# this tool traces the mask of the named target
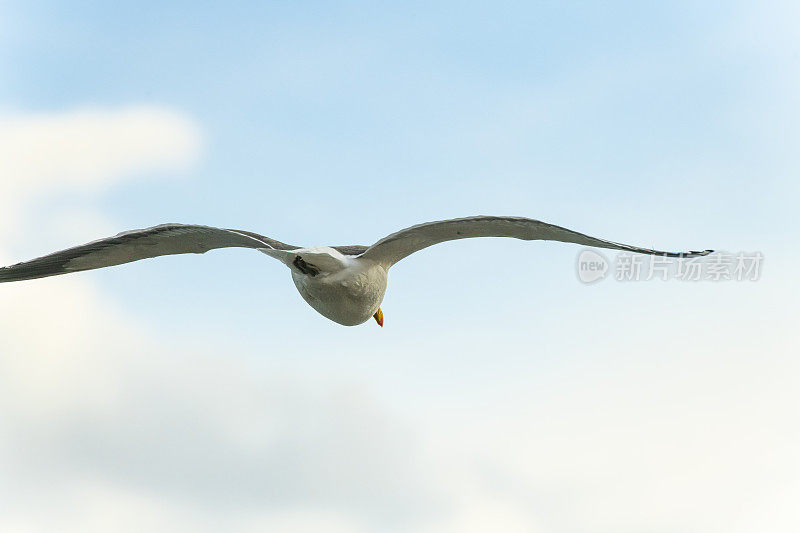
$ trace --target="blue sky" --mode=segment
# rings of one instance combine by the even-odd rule
[[[173,221],[246,229],[299,245],[368,244],[397,229],[423,221],[477,214],[525,215],[618,241],[666,249],[712,248],[765,254],[765,275],[758,283],[604,283],[587,287],[575,280],[576,246],[495,240],[447,243],[408,258],[392,270],[384,307],[386,327],[341,328],[312,313],[297,295],[283,266],[249,250],[225,250],[199,257],[175,257],[17,286],[13,298],[26,299],[24,291],[63,291],[86,304],[86,332],[100,331],[91,317],[103,317],[125,332],[98,342],[89,332],[69,346],[9,343],[5,353],[61,360],[94,352],[84,378],[100,382],[125,337],[131,361],[143,356],[150,371],[113,374],[144,395],[167,384],[151,376],[169,368],[181,375],[167,404],[214,405],[214,368],[232,365],[264,387],[285,376],[292,416],[277,408],[250,419],[245,403],[265,400],[258,391],[229,406],[255,435],[265,419],[283,421],[286,439],[318,460],[294,478],[313,485],[341,466],[361,506],[339,501],[333,491],[312,497],[290,481],[265,489],[243,473],[237,478],[262,500],[289,501],[293,516],[259,515],[260,525],[336,523],[341,531],[386,530],[374,510],[397,507],[399,530],[444,531],[482,522],[472,511],[510,518],[508,531],[634,531],[708,526],[721,512],[738,524],[762,516],[756,503],[735,514],[725,505],[746,500],[748,482],[771,488],[777,500],[800,489],[793,475],[764,478],[752,457],[790,442],[781,428],[797,427],[790,357],[797,344],[785,326],[794,314],[797,223],[791,220],[797,195],[800,44],[793,33],[798,10],[788,3],[500,3],[240,2],[235,6],[188,3],[3,2],[0,6],[0,117],[63,117],[87,109],[117,121],[119,110],[153,109],[164,120],[134,140],[153,161],[124,163],[91,179],[50,177],[34,190],[6,184],[7,231],[0,231],[2,258],[14,261],[128,229]],[[157,469],[141,477],[112,467],[126,437],[152,444],[133,463],[183,441],[160,430],[152,410],[126,405],[105,418],[108,428],[90,459],[59,458],[68,470],[89,463],[111,507],[128,505],[131,486],[145,499],[158,499],[169,475]],[[377,470],[400,462],[412,473],[391,493],[397,471],[373,479],[336,450],[328,464],[317,430],[350,437],[327,408],[329,391],[361,391],[343,402],[368,424],[391,426],[388,436],[359,439]],[[159,528],[204,516],[231,517],[178,483],[170,494],[200,507],[171,503],[142,510]],[[685,456],[755,432],[765,439],[733,449],[714,469],[694,474]],[[230,454],[270,478],[274,454],[238,455],[221,444],[209,454]],[[660,413],[680,442],[664,449],[647,413]],[[686,502],[687,485],[727,494],[703,507]],[[653,464],[674,465],[688,477],[660,487],[668,472],[636,473]],[[420,455],[391,454],[382,439],[413,442]],[[740,387],[748,388],[752,418],[735,417]],[[132,413],[152,429],[126,433],[120,413]],[[665,505],[636,503],[638,485],[659,493]],[[703,429],[690,412],[729,421],[724,428]],[[642,451],[638,470],[616,452],[631,447]],[[211,379],[198,386],[190,376],[195,353],[203,354],[197,372]],[[22,305],[18,320],[34,324],[41,308]],[[242,491],[238,517],[260,512]],[[796,457],[778,454],[784,472],[798,472]],[[757,425],[777,411],[783,418],[770,431]],[[421,493],[419,502],[405,502],[405,482]],[[600,409],[592,417],[565,398]],[[87,157],[103,157],[103,146],[90,144]],[[225,384],[251,391],[234,373]],[[735,470],[742,485],[717,480]],[[43,141],[33,146],[47,158],[53,147]],[[574,443],[600,440],[593,453]],[[624,471],[620,488],[610,489],[616,471]],[[33,405],[56,401],[30,393]],[[19,377],[35,390],[35,373]],[[197,485],[227,471],[221,465]],[[208,432],[225,432],[215,418]],[[84,531],[83,515],[69,523]],[[773,530],[796,523],[786,516]],[[632,504],[644,510],[625,519]],[[544,464],[576,465],[551,471]]]

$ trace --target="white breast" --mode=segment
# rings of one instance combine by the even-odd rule
[[[329,273],[322,273],[313,277],[292,271],[293,281],[304,300],[322,315],[340,324],[350,326],[360,324],[370,319],[378,309],[384,296],[387,284],[387,272],[382,266],[373,261],[356,258],[346,258],[340,270]]]

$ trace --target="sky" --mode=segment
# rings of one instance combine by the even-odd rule
[[[123,231],[172,221],[251,230],[297,246],[366,244],[418,222],[479,214],[529,216],[610,240],[670,250],[706,249],[763,254],[758,281],[578,281],[576,245],[491,238],[445,243],[406,258],[392,269],[384,304],[385,324],[344,328],[319,316],[300,299],[283,265],[251,250],[222,249],[200,256],[170,256],[108,269],[0,286],[0,530],[11,532],[176,531],[656,533],[686,532],[781,533],[800,529],[800,419],[796,266],[800,69],[799,8],[791,2],[556,3],[552,2],[310,2],[306,3],[0,2],[0,264],[9,264]]]

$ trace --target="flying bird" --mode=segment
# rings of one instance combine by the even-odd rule
[[[507,237],[525,240],[551,240],[609,249],[670,257],[691,257],[708,255],[712,250],[678,253],[660,251],[617,243],[593,237],[555,225],[522,217],[475,216],[420,224],[396,232],[371,245],[302,247],[291,245],[248,231],[172,223],[126,232],[0,269],[0,282],[21,281],[112,266],[158,256],[191,253],[201,254],[213,249],[232,247],[252,248],[283,262],[290,270],[295,285],[305,301],[326,318],[346,326],[359,325],[372,317],[383,327],[383,313],[380,307],[387,285],[387,272],[397,262],[415,252],[441,242],[476,237]]]

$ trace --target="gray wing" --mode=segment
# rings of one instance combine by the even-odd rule
[[[388,267],[415,252],[438,243],[453,240],[478,237],[508,237],[526,240],[551,240],[578,244],[589,246],[672,257],[688,257],[708,255],[712,250],[681,252],[666,252],[617,243],[593,237],[555,225],[528,218],[513,217],[476,216],[472,217],[425,223],[401,230],[382,239],[367,249],[361,257],[374,260]]]
[[[178,224],[162,224],[149,228],[129,231],[107,238],[57,252],[35,259],[6,267],[0,268],[0,282],[19,281],[106,267],[164,255],[192,253],[203,253],[212,249],[231,247],[240,247],[262,249],[292,250],[296,247],[251,232],[210,227],[206,226]]]
[[[333,246],[334,249],[347,256],[358,256],[364,253],[369,247],[361,245],[351,245],[347,246]]]

